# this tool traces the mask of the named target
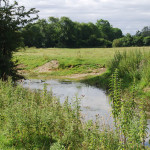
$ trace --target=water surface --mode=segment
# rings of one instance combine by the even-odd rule
[[[22,87],[33,89],[40,89],[42,90],[45,83],[47,84],[47,89],[48,91],[52,90],[53,94],[59,98],[61,102],[64,102],[67,97],[70,103],[74,101],[75,101],[76,97],[80,99],[80,104],[82,112],[86,120],[92,119],[95,120],[95,116],[98,115],[106,120],[110,120],[111,112],[111,105],[110,105],[108,96],[106,95],[104,90],[87,85],[82,83],[69,81],[67,80],[63,81],[57,80],[47,80],[43,81],[41,80],[34,79],[30,80],[24,80],[22,85],[24,86]]]

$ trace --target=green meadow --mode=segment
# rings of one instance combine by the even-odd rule
[[[56,48],[47,48],[43,49],[31,48],[22,49],[15,53],[14,54],[13,60],[18,60],[18,64],[23,64],[23,68],[20,69],[26,70],[28,75],[33,76],[40,76],[38,75],[47,76],[54,76],[52,77],[60,76],[64,76],[79,73],[90,73],[94,69],[105,67],[107,68],[108,63],[113,57],[116,51],[122,52],[125,51],[130,51],[139,50],[143,51],[148,52],[150,51],[150,47],[135,47],[131,48],[86,48],[76,49]],[[59,66],[57,69],[53,69],[52,72],[38,73],[40,72],[33,70],[36,68],[43,65],[48,62],[53,61],[51,60],[56,60],[59,62]]]

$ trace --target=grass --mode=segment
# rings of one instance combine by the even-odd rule
[[[46,76],[64,76],[79,73],[87,73],[95,69],[103,67],[107,67],[107,65],[108,61],[112,59],[116,51],[118,51],[122,52],[126,50],[126,51],[139,50],[146,51],[150,51],[150,47],[134,47],[132,48],[86,48],[76,49],[56,48],[39,49],[33,48],[28,48],[25,50],[21,50],[18,52],[14,53],[13,61],[14,60],[18,60],[18,64],[24,64],[24,68],[32,77],[32,74],[37,75],[41,74],[39,73],[34,71],[35,68],[53,60],[57,60],[59,63],[59,68],[49,73],[45,73]],[[44,74],[41,75],[44,76]]]

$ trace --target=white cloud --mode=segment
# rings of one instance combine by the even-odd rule
[[[65,16],[70,17],[73,21],[86,22],[93,22],[95,23],[97,19],[104,19],[109,21],[114,27],[118,27],[119,28],[125,33],[129,32],[130,33],[135,34],[136,30],[140,30],[145,26],[149,26],[150,10],[149,11],[150,4],[150,0],[97,0],[18,0],[19,4],[23,5],[27,8],[31,8],[32,7],[36,8],[41,11],[40,12],[39,14],[41,18],[46,18],[50,16],[58,17]],[[11,3],[14,0],[10,0]]]

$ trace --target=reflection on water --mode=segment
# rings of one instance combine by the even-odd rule
[[[85,117],[86,120],[91,119],[95,119],[95,115],[98,115],[98,113],[100,117],[106,118],[110,118],[111,111],[111,107],[109,103],[109,100],[104,91],[101,89],[96,88],[92,86],[88,86],[82,83],[76,82],[72,82],[67,80],[63,81],[55,80],[47,80],[45,81],[34,79],[30,80],[24,80],[23,83],[23,87],[33,89],[43,89],[43,85],[46,84],[47,84],[47,90],[52,90],[54,95],[60,98],[61,103],[62,102],[66,101],[65,100],[67,96],[70,103],[76,98],[76,97],[80,99],[80,101],[82,113]]]
[[[92,86],[88,86],[85,84],[77,82],[73,82],[68,80],[63,81],[55,80],[48,80],[42,81],[44,80],[31,79],[33,80],[23,80],[22,85],[24,86],[22,87],[33,89],[41,89],[42,91],[44,83],[45,84],[47,84],[47,90],[52,90],[54,95],[60,98],[60,102],[64,102],[67,97],[70,103],[78,97],[80,100],[80,102],[82,113],[86,120],[93,119],[91,120],[95,120],[97,115],[101,118],[107,123],[111,125],[113,120],[111,116],[111,105],[110,105],[108,96],[106,95],[104,90]],[[149,131],[148,131],[150,134],[150,120],[148,120],[148,125]],[[148,145],[148,140],[147,138],[146,145]]]

